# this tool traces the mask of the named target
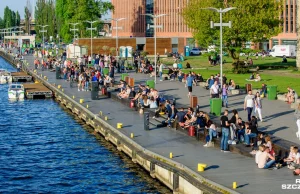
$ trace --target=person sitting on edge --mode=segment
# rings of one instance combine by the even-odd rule
[[[197,121],[197,118],[195,113],[193,109],[194,108],[189,107],[188,110],[188,111],[185,116],[186,121],[185,122],[185,127],[183,128],[188,128],[191,124]]]
[[[186,114],[186,113],[183,108],[179,108],[179,111],[177,113],[175,119],[176,117],[178,124],[179,122],[179,127],[180,125],[183,129],[185,122],[185,118],[184,118]]]
[[[177,114],[177,108],[176,110],[174,103],[173,105],[172,103],[171,108],[172,109],[168,110],[168,119],[165,121],[163,121],[163,124],[167,123],[169,128],[171,128],[171,124],[174,120]]]
[[[248,123],[250,122],[245,122],[245,139],[246,147],[250,147],[251,146],[250,143],[250,138],[254,138],[256,137],[258,132],[256,127],[253,127],[253,126]]]
[[[245,136],[244,137],[245,133],[245,123],[242,119],[242,118],[239,117],[238,119],[237,126],[236,135],[239,142],[244,142]]]
[[[178,76],[178,81],[181,82],[182,82],[182,81],[184,77],[184,75],[182,71],[180,70],[179,69]]]
[[[211,124],[209,128],[209,133],[206,137],[206,144],[203,146],[206,147],[210,146],[210,145],[214,136],[215,138],[217,135],[216,127],[215,124]]]
[[[268,153],[270,152],[270,151],[268,147],[265,147],[265,149],[261,151],[263,152],[257,157],[258,164],[258,168],[262,169],[266,169],[270,168],[274,163],[275,165],[275,157]]]
[[[287,63],[288,62],[286,56],[284,54],[282,61],[282,63]]]
[[[256,150],[255,157],[255,161],[258,166],[258,164],[260,155],[264,152],[265,148],[265,146],[263,145],[259,145],[258,150],[257,152]]]

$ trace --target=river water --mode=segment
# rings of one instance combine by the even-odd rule
[[[101,137],[93,134],[91,129],[61,107],[53,100],[28,100],[13,102],[8,100],[7,93],[8,85],[0,85],[0,157],[0,193],[171,193],[168,189],[152,178],[142,168],[135,164],[126,156],[118,151]],[[14,72],[14,68],[0,58],[0,68],[4,68]]]

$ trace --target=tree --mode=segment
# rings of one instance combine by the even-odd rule
[[[296,19],[297,23],[297,61],[296,59],[297,63],[298,70],[300,70],[300,10],[299,12],[300,8],[300,0],[297,0],[297,17],[296,15],[297,21]]]
[[[99,0],[56,0],[56,11],[57,29],[60,36],[63,40],[68,42],[72,40],[73,36],[70,32],[71,27],[69,23],[80,23],[75,28],[79,28],[80,36],[83,37],[89,37],[91,32],[86,31],[86,28],[91,26],[85,21],[90,20],[99,20],[101,17],[101,15],[106,13],[110,10],[113,10],[113,5],[108,2],[103,2]],[[103,26],[99,23],[94,23],[93,27],[101,28]],[[95,33],[97,32],[92,32]]]
[[[281,21],[278,17],[282,14],[283,6],[283,0],[273,1],[275,0],[246,0],[248,1],[240,0],[226,0],[222,1],[218,0],[190,0],[190,2],[184,10],[183,12],[183,16],[187,24],[193,31],[194,38],[195,38],[199,45],[206,46],[219,42],[219,35],[220,33],[219,28],[210,29],[210,21],[219,22],[219,13],[208,10],[203,10],[202,8],[214,7],[217,8],[236,7],[236,9],[223,14],[223,22],[232,21],[232,28],[223,28],[223,43],[230,55],[235,61],[239,61],[239,54],[247,41],[256,43],[266,40],[282,31]]]
[[[41,39],[43,37],[43,33],[40,32],[40,30],[42,30],[41,26],[48,25],[48,27],[44,29],[48,31],[45,34],[46,39],[45,40],[51,36],[55,37],[54,36],[56,35],[56,26],[55,9],[55,5],[53,0],[37,0],[35,8],[35,15],[36,29],[37,37]]]
[[[31,14],[28,8],[26,6],[25,9],[25,16],[24,14],[25,20],[25,32],[29,34],[30,34],[30,24]]]
[[[16,23],[15,21],[16,26],[20,26],[21,19],[20,16],[19,12],[17,10],[16,15]]]

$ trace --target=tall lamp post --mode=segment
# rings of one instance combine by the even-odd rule
[[[73,25],[73,28],[70,29],[70,31],[73,31],[74,36],[73,40],[73,44],[74,50],[73,57],[75,60],[75,37],[76,33],[75,35],[76,31],[80,30],[79,29],[74,27],[80,23],[70,23],[68,24]]]
[[[21,50],[22,46],[22,41],[21,44],[18,40],[19,48],[20,56],[22,54]],[[15,35],[16,36],[15,34],[18,33],[24,32],[22,31],[12,31],[12,33],[14,33],[14,41],[16,39]],[[17,27],[14,27],[14,29],[23,28],[19,26],[15,26]]]
[[[93,45],[92,38],[92,32],[93,30],[97,30],[97,28],[93,28],[93,24],[99,21],[94,20],[96,21],[85,21],[91,25],[91,27],[90,28],[86,28],[86,30],[90,30],[91,32],[91,58],[93,54],[93,47],[92,43]]]
[[[161,25],[156,25],[156,19],[160,17],[167,16],[167,14],[161,14],[157,15],[149,14],[141,14],[147,16],[148,16],[152,18],[153,18],[153,23],[154,21],[153,25],[149,25],[148,23],[147,29],[154,28],[154,47],[155,51],[154,49],[155,61],[155,84],[156,86],[157,74],[156,76],[157,72],[157,59],[156,44],[156,28],[163,28],[163,26]]]
[[[116,23],[116,27],[114,27],[112,28],[116,30],[116,55],[118,58],[119,54],[118,49],[119,51],[118,46],[118,30],[121,29],[122,29],[122,27],[118,27],[118,22],[124,20],[128,18],[112,18],[111,20],[115,21]]]
[[[223,87],[223,43],[222,45],[223,40],[222,35],[223,35],[222,28],[224,26],[226,26],[230,28],[232,27],[232,23],[230,20],[229,23],[223,23],[222,20],[222,14],[234,9],[238,9],[235,7],[231,7],[223,9],[221,8],[217,9],[219,8],[208,7],[210,8],[201,8],[204,9],[211,10],[219,13],[220,15],[220,23],[214,23],[212,20],[210,23],[210,27],[213,28],[216,26],[219,26],[220,28],[220,78],[221,76],[220,80],[221,88]]]
[[[43,29],[38,32],[43,33],[43,47],[42,57],[44,60],[44,53],[43,52],[45,52],[45,46],[44,33],[48,31],[44,29],[50,25],[37,25],[39,26]]]

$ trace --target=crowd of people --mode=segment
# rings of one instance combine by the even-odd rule
[[[254,94],[249,90],[244,100],[244,109],[248,114],[246,121],[238,115],[238,111],[234,109],[229,120],[229,111],[225,110],[223,115],[220,118],[220,128],[218,128],[219,124],[212,121],[208,113],[201,110],[198,105],[196,108],[191,107],[185,108],[181,107],[177,108],[175,99],[170,100],[166,99],[159,91],[147,85],[138,85],[137,88],[129,86],[124,80],[120,80],[118,97],[121,99],[129,99],[133,102],[135,107],[140,109],[141,114],[145,108],[153,109],[155,113],[155,118],[165,114],[168,118],[161,123],[164,125],[170,127],[175,123],[184,130],[188,130],[191,127],[195,127],[196,131],[204,131],[206,142],[205,147],[210,147],[215,138],[221,137],[220,146],[221,151],[225,152],[229,152],[228,144],[244,143],[246,147],[253,147],[252,154],[255,154],[256,161],[258,168],[279,168],[283,165],[287,164],[289,168],[294,170],[299,168],[299,157],[298,148],[294,146],[288,158],[282,159],[276,158],[273,144],[270,137],[259,131],[258,120],[263,122],[261,96],[266,94],[267,86],[263,83],[260,91]],[[77,63],[69,60],[56,60],[52,58],[48,58],[40,62],[37,58],[34,63],[37,68],[51,69],[57,66],[61,68],[63,77],[67,81],[77,80],[78,84],[78,91],[88,91],[90,82],[97,81],[99,85],[108,86],[114,83],[114,73],[117,72],[121,73],[127,70],[126,60],[117,62],[112,56],[96,55],[92,58],[88,56],[77,60]],[[228,80],[224,73],[222,78],[217,73],[206,80],[206,86],[210,93],[210,98],[222,98],[223,106],[228,108],[228,95],[231,90],[238,88],[234,80]],[[177,80],[184,83],[188,90],[188,97],[192,97],[193,86],[205,81],[201,74],[197,74],[194,72],[184,73],[177,67],[173,66],[172,68],[168,68],[168,78],[171,80]],[[137,72],[148,74],[153,77],[158,73],[162,82],[163,76],[164,65],[158,61],[157,73],[154,72],[154,68],[150,61],[144,60],[137,56],[134,60],[133,64]],[[295,114],[299,130],[296,137],[300,137],[300,105]],[[288,88],[287,100],[289,102],[295,98],[295,92],[290,88]],[[219,82],[221,78],[223,83],[222,88]],[[88,64],[93,65],[90,68]],[[254,114],[258,114],[257,118]]]

